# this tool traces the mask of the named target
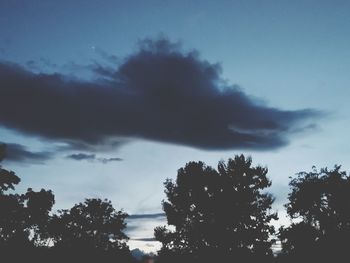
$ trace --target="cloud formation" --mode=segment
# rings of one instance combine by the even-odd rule
[[[201,59],[196,51],[184,52],[178,44],[174,44],[165,39],[149,40],[141,42],[139,50],[129,56],[115,69],[97,64],[92,68],[97,78],[93,80],[74,79],[58,73],[52,74],[36,73],[14,64],[0,62],[0,125],[31,135],[38,135],[46,138],[63,141],[72,145],[85,145],[92,146],[108,144],[121,138],[139,138],[156,141],[184,145],[204,149],[272,149],[286,145],[291,135],[297,131],[301,131],[313,124],[309,121],[321,114],[309,109],[290,111],[267,106],[247,95],[241,90],[223,80],[220,65]]]
[[[8,161],[26,163],[26,162],[31,163],[43,163],[48,160],[52,158],[53,158],[54,154],[53,152],[46,151],[42,151],[34,152],[29,150],[24,146],[20,144],[12,143],[6,143],[0,142],[0,145],[5,145],[6,149],[5,150],[5,160]]]
[[[73,160],[80,161],[84,160],[91,161],[97,161],[102,163],[105,164],[112,162],[118,161],[122,161],[123,159],[118,157],[104,158],[100,157],[96,157],[96,155],[94,154],[78,153],[74,153],[76,154],[71,154],[67,156],[66,157]]]

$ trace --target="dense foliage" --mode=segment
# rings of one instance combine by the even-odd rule
[[[280,235],[283,247],[283,253],[293,257],[306,257],[324,259],[330,257],[329,260],[335,255],[347,255],[350,248],[350,178],[345,171],[341,171],[341,166],[336,166],[331,170],[325,168],[318,171],[315,167],[311,172],[301,172],[290,182],[291,192],[289,195],[289,202],[286,206],[288,215],[295,221],[289,227],[281,228]]]
[[[272,196],[262,190],[269,187],[271,183],[266,176],[267,169],[259,166],[253,167],[252,160],[241,155],[227,161],[219,163],[217,171],[201,162],[191,162],[179,170],[176,182],[169,180],[165,182],[167,201],[162,202],[168,220],[168,224],[173,226],[174,232],[164,227],[160,227],[155,230],[155,236],[163,245],[161,255],[173,257],[174,255],[190,255],[193,260],[202,261],[210,257],[214,259],[220,257],[226,260],[250,256],[266,257],[272,255],[271,245],[273,241],[269,238],[274,234],[274,228],[270,225],[271,219],[277,219],[277,215],[271,212],[271,206],[273,202]]]

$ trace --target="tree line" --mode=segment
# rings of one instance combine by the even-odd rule
[[[325,168],[318,170],[314,166],[310,172],[300,172],[289,182],[290,190],[285,208],[292,224],[275,229],[271,223],[279,218],[272,208],[274,197],[266,190],[272,185],[267,176],[268,171],[266,167],[252,165],[252,158],[237,154],[234,158],[219,162],[216,169],[201,162],[191,162],[179,169],[175,180],[166,180],[164,184],[166,197],[162,204],[167,220],[167,225],[157,227],[154,231],[155,239],[163,244],[155,260],[160,263],[185,262],[277,262],[313,261],[326,262],[350,255],[350,176],[337,165],[332,169]],[[20,194],[13,190],[21,180],[15,173],[0,166],[0,258],[16,262],[23,259],[43,262],[137,262],[131,255],[127,242],[128,238],[125,232],[127,215],[124,211],[115,209],[109,200],[87,199],[69,209],[56,212],[51,211],[56,200],[52,191],[43,189],[36,191],[30,188],[24,193]],[[6,155],[5,146],[0,146],[0,163]],[[281,250],[274,251],[273,246],[276,242],[281,244]]]

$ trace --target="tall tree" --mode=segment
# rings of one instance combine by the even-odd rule
[[[240,155],[230,159],[226,162],[219,162],[217,171],[201,162],[190,162],[185,167],[178,170],[176,181],[168,180],[164,183],[167,200],[163,202],[163,208],[167,216],[168,224],[171,228],[161,227],[155,228],[155,238],[163,244],[160,254],[166,255],[173,252],[177,254],[192,255],[196,258],[212,256],[216,258],[219,256],[224,257],[238,257],[244,255],[253,255],[268,256],[272,254],[271,247],[272,242],[270,238],[274,231],[274,227],[269,224],[272,219],[277,219],[277,215],[271,212],[271,206],[273,202],[272,196],[264,191],[271,183],[267,177],[268,169],[260,166],[253,167],[251,159]]]

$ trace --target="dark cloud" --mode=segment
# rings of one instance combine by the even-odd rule
[[[66,157],[73,160],[80,161],[84,160],[91,161],[96,161],[106,164],[110,162],[121,161],[124,159],[118,157],[104,158],[100,157],[96,157],[96,155],[94,154],[78,153],[74,153],[76,154],[71,154],[67,156]]]
[[[140,138],[157,141],[185,145],[205,149],[232,149],[236,148],[271,149],[286,145],[291,135],[297,131],[299,132],[310,126],[310,119],[320,116],[318,112],[308,109],[289,111],[267,106],[246,95],[242,90],[225,82],[222,78],[220,65],[211,63],[200,58],[197,52],[183,52],[178,44],[174,44],[164,39],[142,41],[139,50],[127,58],[116,69],[95,64],[92,68],[97,77],[94,81],[69,78],[61,74],[38,74],[13,64],[0,63],[0,125],[26,133],[66,142],[72,145],[105,145],[121,138]]]
[[[136,238],[130,240],[139,241],[150,242],[157,241],[154,237],[148,237],[144,238]]]
[[[96,154],[91,154],[79,153],[75,153],[77,154],[72,154],[67,156],[67,158],[72,159],[77,161],[86,160],[94,160],[96,158],[95,155]]]
[[[156,213],[152,214],[137,214],[129,215],[128,219],[150,219],[161,218],[165,218],[165,213]]]
[[[11,143],[4,143],[0,142],[0,145],[6,145],[5,154],[5,160],[8,161],[26,163],[26,162],[31,163],[43,163],[48,160],[54,157],[54,153],[53,152],[45,151],[34,152],[29,150],[24,146],[19,144]]]

